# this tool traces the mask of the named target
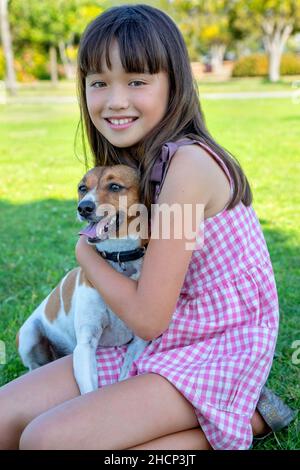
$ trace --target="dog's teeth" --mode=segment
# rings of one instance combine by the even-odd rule
[[[114,216],[109,223],[109,225],[111,225],[115,222],[116,218],[116,216]]]

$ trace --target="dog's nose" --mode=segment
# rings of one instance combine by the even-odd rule
[[[81,201],[78,205],[78,210],[79,214],[83,217],[87,217],[92,215],[96,208],[96,206],[94,202],[90,200],[86,200],[88,201]]]

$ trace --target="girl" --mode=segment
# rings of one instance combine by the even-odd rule
[[[65,357],[21,377],[2,388],[0,392],[0,444],[2,448],[47,449],[249,449],[254,434],[264,434],[275,425],[272,416],[278,414],[277,428],[283,427],[291,418],[289,408],[279,409],[273,393],[262,388],[270,371],[278,330],[278,303],[271,263],[261,230],[251,204],[251,191],[247,180],[237,161],[216,143],[205,128],[183,38],[173,21],[163,12],[146,5],[124,6],[109,9],[89,25],[81,41],[78,62],[78,70],[81,111],[87,136],[97,165],[125,163],[140,168],[142,201],[150,208],[151,203],[189,205],[195,210],[197,203],[204,207],[204,245],[191,250],[186,249],[187,237],[175,238],[173,226],[169,239],[155,238],[150,239],[140,279],[136,282],[118,273],[81,237],[76,248],[76,255],[87,276],[111,308],[138,335],[151,342],[134,365],[127,380],[117,382],[126,346],[98,349],[99,390],[80,397],[72,370],[72,356]],[[257,402],[265,421],[256,409]]]

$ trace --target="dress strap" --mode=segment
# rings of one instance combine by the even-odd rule
[[[194,140],[189,138],[184,138],[174,142],[168,142],[163,145],[162,150],[160,155],[156,161],[153,167],[151,175],[150,180],[156,184],[154,198],[154,202],[156,202],[159,195],[165,179],[169,166],[171,160],[178,148],[185,145],[198,144],[211,155],[223,170],[225,173],[230,183],[231,195],[233,194],[234,183],[229,171],[224,161],[206,144],[198,140]]]

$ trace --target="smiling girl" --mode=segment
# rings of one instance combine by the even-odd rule
[[[174,238],[172,230],[169,239],[150,239],[139,280],[135,281],[117,272],[88,245],[83,235],[77,243],[76,256],[87,277],[113,311],[139,336],[150,342],[131,369],[127,380],[117,382],[127,347],[98,348],[99,390],[80,396],[72,369],[72,356],[65,357],[21,377],[0,389],[0,444],[1,448],[47,449],[249,449],[254,435],[268,432],[276,417],[278,430],[291,420],[292,414],[272,393],[263,388],[271,368],[278,330],[278,300],[271,262],[259,222],[253,209],[250,186],[238,162],[211,137],[205,125],[192,75],[186,47],[177,26],[164,12],[145,5],[125,6],[109,9],[89,25],[82,38],[78,58],[78,79],[82,119],[96,165],[124,163],[137,167],[140,171],[142,200],[150,209],[151,203],[189,205],[194,209],[200,203],[204,209],[204,245],[193,250],[186,250],[186,237]],[[264,414],[264,420],[256,407]]]

